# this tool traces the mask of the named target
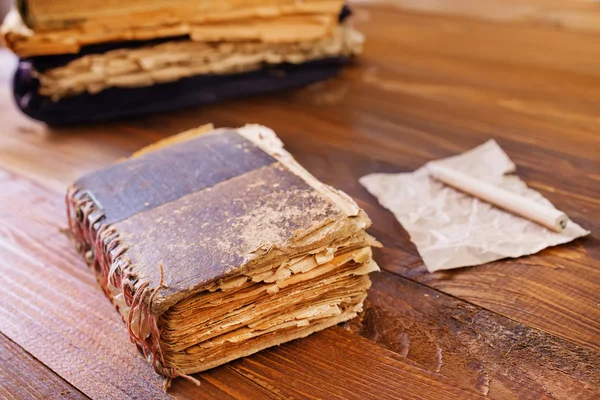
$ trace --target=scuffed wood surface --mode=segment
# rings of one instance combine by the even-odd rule
[[[466,399],[483,398],[473,391],[464,388],[434,372],[426,371],[409,362],[401,355],[384,349],[368,341],[351,334],[337,326],[313,335],[310,340],[300,340],[287,343],[275,348],[268,349],[254,356],[232,362],[231,366],[236,372],[286,398],[355,399]]]
[[[66,400],[71,400],[88,399],[83,395],[76,389],[67,383],[44,365],[29,355],[20,347],[11,341],[4,335],[0,333],[0,397],[7,400],[29,398],[60,398]]]
[[[294,157],[320,179],[353,195],[374,221],[371,231],[386,246],[374,255],[385,272],[376,276],[363,315],[349,324],[239,360],[197,376],[203,386],[177,380],[171,394],[180,398],[445,398],[518,398],[591,399],[600,397],[600,244],[596,236],[600,229],[600,106],[600,33],[595,32],[596,5],[586,1],[527,0],[510,12],[515,2],[492,0],[476,8],[474,0],[413,2],[400,0],[386,5],[358,4],[353,20],[368,37],[365,54],[338,78],[292,92],[96,126],[50,129],[19,114],[10,97],[10,81],[15,58],[0,50],[0,271],[4,284],[0,304],[0,332],[7,337],[11,359],[0,357],[0,371],[12,371],[15,363],[35,377],[26,393],[13,389],[19,378],[0,379],[0,390],[16,398],[46,397],[40,378],[95,398],[160,398],[162,382],[133,349],[118,315],[96,286],[95,280],[60,229],[65,227],[63,195],[67,185],[84,173],[102,167],[160,138],[209,122],[221,127],[256,122],[275,128]],[[358,183],[358,178],[372,172],[409,172],[434,159],[450,156],[476,146],[494,137],[517,164],[519,176],[591,232],[593,236],[531,256],[448,272],[428,274],[401,226]]]
[[[9,173],[0,172],[0,183],[3,195],[0,199],[0,271],[3,281],[3,297],[0,309],[0,331],[85,394],[95,399],[125,398],[129,397],[168,398],[162,391],[162,382],[131,344],[119,316],[98,288],[95,280],[80,260],[65,236],[58,230],[65,225],[54,200],[57,196]]]
[[[597,372],[597,367],[600,363],[600,352],[573,344],[569,342],[430,289],[387,272],[383,272],[373,277],[373,284],[362,315],[347,324],[350,330],[386,348],[404,356],[430,371],[438,373],[464,386],[493,397],[507,399],[537,398],[596,399],[600,397],[600,376]]]

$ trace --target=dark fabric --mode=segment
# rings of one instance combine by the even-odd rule
[[[299,86],[326,79],[337,74],[346,62],[346,58],[336,57],[296,65],[284,64],[247,73],[223,75],[202,75],[183,79],[173,82],[138,88],[110,88],[93,95],[86,93],[62,99],[56,102],[38,94],[39,81],[31,74],[34,70],[32,63],[25,60],[20,62],[14,77],[13,90],[15,101],[22,112],[34,119],[53,125],[99,122],[152,113],[162,112],[189,107],[209,104],[233,98],[262,94]]]
[[[344,5],[341,11],[338,19],[340,23],[342,22],[350,16],[352,15],[352,11],[348,5]]]

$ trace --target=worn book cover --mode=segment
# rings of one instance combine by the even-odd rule
[[[117,308],[126,324],[132,341],[159,373],[171,378],[193,374],[287,341],[305,336],[354,317],[360,312],[370,284],[368,274],[379,269],[372,259],[371,247],[380,244],[364,231],[370,224],[368,217],[347,195],[324,184],[312,176],[291,157],[273,131],[263,126],[250,125],[237,129],[213,129],[209,126],[188,131],[139,151],[128,159],[78,179],[67,192],[67,204],[70,229],[78,248],[94,271],[101,287]]]

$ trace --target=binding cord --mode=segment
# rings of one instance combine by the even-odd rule
[[[200,387],[200,381],[179,371],[174,367],[167,367],[160,341],[161,332],[158,323],[158,317],[150,312],[149,306],[157,295],[160,289],[167,287],[164,282],[164,264],[159,262],[160,280],[158,288],[151,289],[148,282],[144,282],[135,287],[138,281],[129,259],[126,258],[127,246],[120,242],[117,230],[113,225],[101,223],[105,213],[100,212],[91,219],[92,213],[99,211],[95,202],[89,192],[70,187],[66,197],[69,228],[81,253],[86,257],[86,253],[91,252],[90,266],[94,271],[102,289],[120,313],[127,327],[131,342],[135,344],[146,360],[151,363],[156,372],[165,376],[162,388],[166,391],[170,388],[173,379],[180,377]],[[122,295],[123,301],[117,301],[114,297]],[[150,295],[147,303],[143,300]],[[113,290],[120,292],[116,295]]]

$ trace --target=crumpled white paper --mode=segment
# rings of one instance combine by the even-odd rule
[[[557,233],[444,185],[429,176],[426,165],[412,173],[389,174],[377,173],[362,177],[359,182],[377,198],[381,205],[393,212],[396,218],[408,232],[416,246],[429,272],[478,265],[508,257],[518,257],[535,253],[547,247],[565,243],[590,233],[574,222],[569,221],[564,231]],[[531,189],[516,176],[507,174],[515,171],[515,165],[493,139],[462,154],[435,162],[485,181],[553,208],[552,204],[539,193]]]

